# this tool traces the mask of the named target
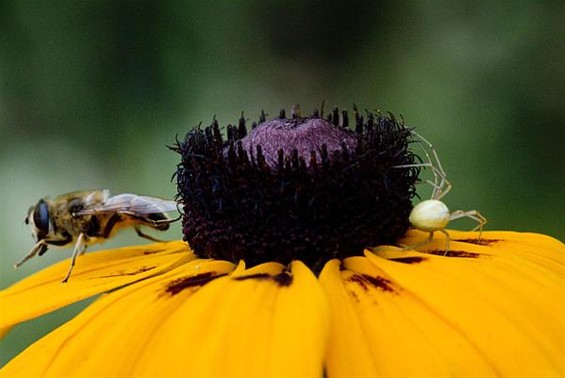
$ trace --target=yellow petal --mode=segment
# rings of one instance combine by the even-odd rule
[[[358,257],[346,259],[341,268],[336,261],[328,263],[319,278],[327,292],[331,308],[331,330],[327,360],[328,376],[563,376],[565,363],[565,306],[563,245],[553,239],[537,235],[508,233],[487,233],[488,245],[453,242],[450,249],[463,257],[456,258],[399,250],[393,247],[378,249],[377,256],[367,252],[367,258]],[[469,234],[450,232],[451,237],[464,240]],[[440,251],[444,244],[437,240],[436,249]],[[435,248],[423,245],[423,250]],[[421,236],[412,234],[413,240]]]
[[[151,341],[170,317],[180,307],[204,284],[214,277],[226,274],[233,269],[233,264],[223,261],[195,260],[171,271],[104,295],[75,318],[36,342],[7,364],[0,372],[0,376],[13,377],[26,377],[49,376],[56,377],[101,376],[133,376],[132,372],[142,355],[152,356]],[[172,343],[164,348],[172,353],[176,350],[184,359],[190,357],[179,350]]]
[[[330,310],[330,333],[328,343],[328,349],[326,357],[326,371],[329,377],[358,377],[362,376],[373,377],[378,377],[376,354],[371,350],[373,345],[372,334],[364,329],[365,325],[360,317],[359,310],[359,299],[347,289],[341,276],[340,260],[332,260],[326,264],[321,273],[319,280],[327,295]]]
[[[34,344],[8,364],[0,373],[4,376],[250,376],[321,376],[328,329],[326,301],[315,277],[301,262],[292,263],[289,273],[279,264],[271,263],[245,270],[242,265],[229,276],[223,276],[211,281],[207,273],[213,271],[215,277],[233,270],[233,265],[226,262],[196,260],[162,275],[145,280],[104,296],[71,321]],[[201,287],[193,285],[198,282],[207,283]]]
[[[448,230],[452,242],[463,242],[462,247],[468,246],[471,244],[496,247],[490,250],[488,253],[503,254],[510,252],[513,257],[521,256],[531,260],[553,262],[558,264],[553,268],[562,266],[565,260],[564,245],[560,241],[545,235],[533,233],[502,231],[494,231],[482,232],[480,241],[478,238],[479,232],[465,232],[452,230]],[[423,252],[432,250],[434,253],[442,255],[445,253],[445,236],[440,233],[435,233],[433,241],[416,249]],[[407,234],[398,242],[405,245],[412,245],[427,239],[430,233],[410,229]],[[448,254],[455,255],[458,249],[457,246],[462,244],[455,244],[450,247]],[[556,251],[561,251],[561,253],[556,253]]]
[[[196,258],[184,242],[176,241],[175,242],[161,243],[88,253],[79,257],[70,279],[66,284],[60,281],[65,277],[71,260],[64,260],[28,277],[8,288],[0,292],[0,335],[5,333],[12,326],[19,323],[42,315],[67,305],[100,293],[152,276],[183,262],[192,260]]]
[[[402,289],[364,258],[357,257],[345,260],[345,269],[340,272],[336,263],[325,268],[320,279],[326,282],[331,304],[332,323],[327,360],[328,376],[416,377],[462,376],[460,363],[449,366],[441,352],[432,346],[431,338],[439,338],[452,345],[457,345],[468,366],[474,366],[471,376],[486,376],[493,375],[493,370],[483,364],[480,355],[435,314],[433,310],[421,306],[411,298],[403,298]],[[341,292],[340,296],[336,298],[336,292]]]
[[[467,253],[466,257],[449,257],[420,254],[424,260],[416,264],[404,264],[367,254],[368,258],[387,275],[394,278],[395,284],[402,288],[406,296],[414,297],[424,306],[433,310],[471,345],[484,356],[484,364],[492,366],[496,374],[507,376],[563,376],[565,364],[565,273],[563,261],[563,245],[554,239],[540,235],[511,233],[487,233],[487,246],[458,242],[452,243],[450,250]],[[451,366],[459,361],[459,349],[442,338],[434,332],[433,347],[445,354],[444,360]],[[478,365],[465,366],[464,374],[471,374]],[[465,240],[461,233],[449,232],[458,239]]]
[[[328,322],[325,298],[312,272],[301,263],[293,262],[289,273],[284,272],[282,266],[273,263],[261,265],[245,271],[239,269],[230,277],[223,277],[211,282],[198,292],[166,322],[147,350],[149,354],[140,360],[133,375],[146,376],[173,376],[181,373],[185,376],[242,376],[251,377],[288,376],[321,376],[323,355],[326,343]]]

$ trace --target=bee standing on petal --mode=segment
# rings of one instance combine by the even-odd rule
[[[84,253],[88,245],[100,243],[114,236],[117,232],[126,228],[133,227],[139,236],[154,241],[159,240],[142,232],[140,226],[146,226],[159,231],[168,230],[169,224],[179,219],[171,219],[166,213],[177,210],[177,202],[127,193],[110,197],[109,190],[97,190],[95,191],[73,192],[61,195],[53,199],[46,197],[39,200],[37,204],[31,207],[24,222],[30,225],[33,235],[37,242],[31,250],[22,260],[15,264],[17,268],[36,255],[42,256],[51,247],[66,247],[74,245],[71,264],[68,272],[63,282],[68,281],[76,261],[77,256]]]

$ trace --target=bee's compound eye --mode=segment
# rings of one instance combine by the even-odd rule
[[[44,200],[40,200],[36,206],[33,213],[33,220],[34,224],[38,231],[38,238],[40,239],[48,234],[49,228],[49,217],[50,217],[48,205]]]

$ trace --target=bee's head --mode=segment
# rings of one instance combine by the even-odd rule
[[[32,232],[33,236],[37,239],[37,241],[45,239],[49,232],[50,215],[48,203],[42,198],[35,206],[30,207],[28,214],[25,219],[25,223],[31,225]]]

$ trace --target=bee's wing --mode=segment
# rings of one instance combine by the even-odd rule
[[[91,206],[87,206],[76,214],[79,215],[90,215],[102,213],[111,213],[120,212],[133,213],[142,215],[145,214],[164,213],[177,210],[177,203],[174,201],[166,200],[152,197],[140,196],[128,193],[124,193],[109,198],[102,204],[95,204]]]

